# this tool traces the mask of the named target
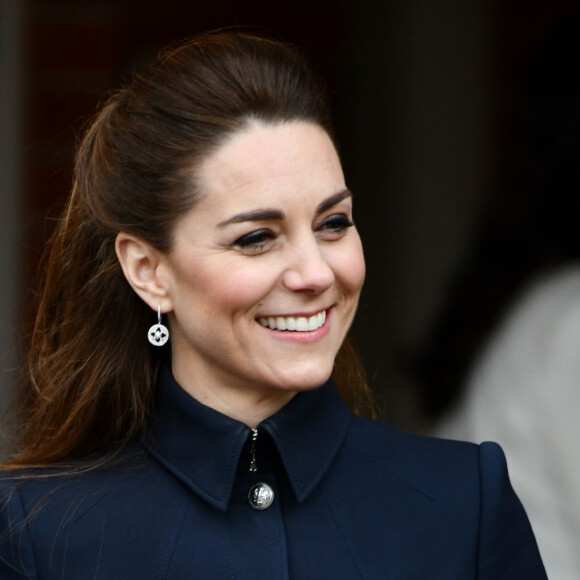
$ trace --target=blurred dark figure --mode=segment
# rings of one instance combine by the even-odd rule
[[[578,34],[580,11],[576,10],[557,26],[535,58],[531,62],[523,80],[522,91],[526,98],[508,130],[507,143],[503,146],[500,173],[505,177],[498,193],[491,198],[481,226],[479,238],[471,260],[458,276],[432,335],[426,342],[420,365],[423,409],[428,418],[436,419],[451,408],[460,396],[468,370],[478,352],[519,291],[537,274],[580,258],[580,38]]]
[[[580,440],[580,309],[580,65],[580,11],[576,9],[562,18],[524,71],[521,87],[523,97],[508,129],[501,164],[502,186],[490,203],[473,259],[458,277],[438,324],[426,344],[419,365],[421,398],[425,415],[431,422],[434,434],[466,440],[498,439],[507,453],[512,480],[528,511],[550,579],[561,580],[580,579],[580,557],[577,546],[580,535],[580,459],[577,445]]]

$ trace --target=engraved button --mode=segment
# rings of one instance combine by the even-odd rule
[[[248,503],[254,510],[265,510],[272,505],[274,498],[274,492],[268,484],[261,482],[252,486],[249,491],[247,497]]]

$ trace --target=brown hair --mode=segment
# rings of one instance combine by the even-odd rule
[[[114,248],[117,232],[125,231],[146,240],[162,252],[171,249],[173,227],[178,217],[194,205],[197,191],[189,170],[217,149],[225,139],[255,119],[268,123],[300,120],[316,123],[333,136],[323,90],[296,49],[280,42],[241,32],[223,32],[204,35],[163,51],[157,60],[130,84],[110,97],[88,128],[77,152],[73,189],[68,205],[52,238],[45,281],[29,349],[28,361],[19,391],[16,450],[3,469],[45,464],[80,458],[96,450],[122,446],[135,438],[145,426],[152,403],[158,363],[165,349],[149,346],[144,337],[155,316],[124,279]],[[339,390],[356,413],[369,405],[369,394],[349,344],[344,344],[335,364]]]

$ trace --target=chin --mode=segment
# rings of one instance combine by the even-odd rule
[[[294,369],[292,373],[278,382],[278,388],[291,391],[303,391],[317,388],[324,384],[330,377],[332,372],[332,365],[319,365],[314,368]]]

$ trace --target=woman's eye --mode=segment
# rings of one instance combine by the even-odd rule
[[[258,253],[263,250],[274,240],[274,236],[272,232],[268,230],[259,230],[242,236],[234,241],[233,245],[249,253]]]
[[[325,234],[332,236],[333,239],[342,236],[348,228],[354,226],[354,223],[345,215],[335,215],[328,218],[320,225],[318,229]]]

